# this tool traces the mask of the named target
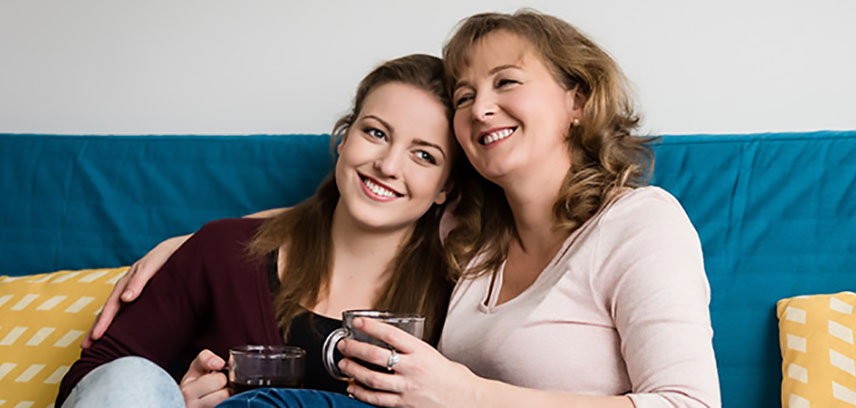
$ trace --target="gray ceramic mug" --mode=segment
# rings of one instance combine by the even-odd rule
[[[344,338],[353,339],[385,348],[393,349],[390,345],[353,328],[355,318],[366,318],[378,320],[401,329],[418,338],[423,339],[425,317],[411,313],[402,313],[372,310],[351,310],[343,312],[343,327],[335,330],[328,336],[323,346],[322,353],[323,365],[332,377],[344,381],[348,381],[352,378],[345,377],[337,367],[334,357],[337,344]]]

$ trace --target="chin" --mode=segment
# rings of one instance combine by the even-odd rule
[[[357,205],[352,214],[354,222],[367,229],[378,230],[391,229],[400,223],[399,220],[393,219],[389,216],[391,215],[389,211],[385,211],[381,208],[374,208],[370,206],[361,206]]]
[[[511,173],[512,167],[504,164],[496,163],[492,163],[481,169],[477,169],[480,174],[485,178],[495,183],[506,176]]]
[[[389,219],[385,220],[359,219],[361,220],[357,220],[363,227],[369,230],[374,231],[380,232],[387,231],[394,231],[402,229],[402,224],[394,222],[390,222]]]

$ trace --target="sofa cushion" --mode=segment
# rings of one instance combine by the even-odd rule
[[[832,295],[799,296],[780,300],[777,304],[780,333],[780,347],[782,355],[782,406],[793,408],[848,406],[856,405],[856,347],[854,341],[856,295],[852,292],[843,292]]]
[[[19,277],[0,276],[0,387],[3,391],[0,397],[0,406],[50,407],[55,399],[59,383],[70,366],[80,355],[80,345],[116,281],[128,270],[127,266],[122,268],[64,271]]]

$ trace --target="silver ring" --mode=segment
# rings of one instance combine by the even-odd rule
[[[386,367],[388,371],[393,371],[394,369],[394,365],[398,363],[399,361],[399,356],[393,348],[389,357],[387,361]]]

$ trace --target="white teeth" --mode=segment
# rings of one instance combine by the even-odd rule
[[[486,145],[506,138],[511,135],[515,130],[511,128],[507,128],[492,132],[483,138],[483,143]]]
[[[374,193],[381,196],[390,197],[396,197],[396,194],[391,191],[380,186],[374,183],[370,180],[366,178],[363,181],[366,186]]]

